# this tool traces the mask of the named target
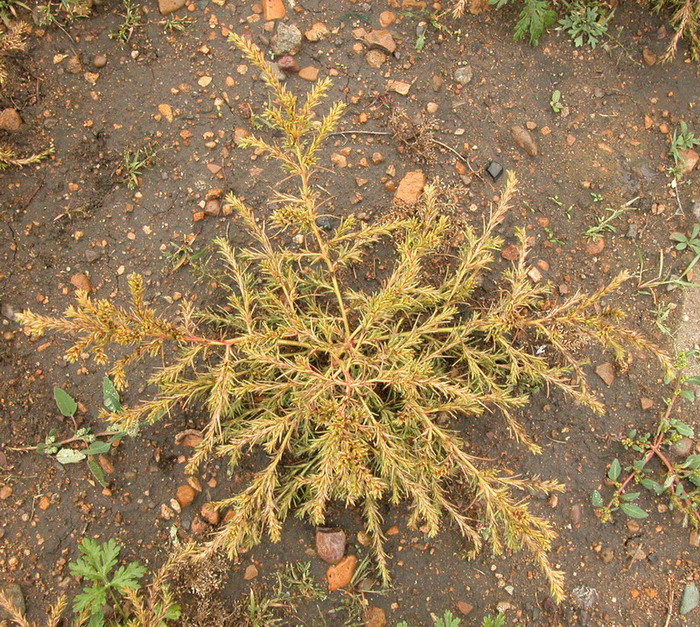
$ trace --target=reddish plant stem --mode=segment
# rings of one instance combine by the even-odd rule
[[[56,446],[58,447],[75,442],[84,440],[84,436],[82,437],[76,436],[52,443],[50,446]],[[26,451],[37,450],[38,446],[30,446],[28,447],[5,447],[9,450],[16,451]],[[117,432],[113,431],[106,432],[102,432],[93,434],[88,434],[97,438],[104,437],[112,435],[116,435]]]
[[[648,452],[640,470],[644,468],[649,461],[656,455],[658,454],[670,469],[672,469],[665,457],[659,452],[658,448],[663,440],[664,433],[660,432],[657,436],[654,443]],[[610,508],[614,500],[618,498],[629,484],[638,474],[633,470],[627,477],[616,491],[609,503],[607,507]],[[674,394],[669,404],[662,421],[666,421],[669,418],[678,396],[675,390]]]
[[[674,467],[667,458],[659,449],[660,446],[663,441],[665,433],[662,431],[657,436],[646,456],[640,470],[644,468],[649,461],[655,456],[658,456],[670,473],[675,473]],[[625,489],[636,476],[639,471],[636,472],[632,471],[621,485],[616,491],[613,497],[608,504],[609,509],[613,502],[623,494]],[[677,390],[673,396],[662,421],[668,420],[678,397]],[[671,487],[675,486],[678,482],[678,477],[674,475]],[[700,513],[693,512],[696,519],[700,520]],[[686,499],[688,497],[680,497]]]

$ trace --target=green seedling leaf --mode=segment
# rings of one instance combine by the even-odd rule
[[[517,41],[527,38],[532,46],[536,46],[547,28],[556,23],[558,15],[547,0],[525,0],[524,4],[514,31],[514,40]]]
[[[104,454],[109,452],[111,448],[111,443],[97,440],[90,444],[90,446],[82,451],[86,455],[93,455]]]
[[[592,493],[591,498],[591,502],[593,506],[597,508],[602,507],[603,507],[604,503],[604,502],[603,498],[601,494],[598,490],[594,490]]]
[[[700,455],[696,454],[688,456],[683,464],[683,468],[688,468],[694,470],[700,470]]]
[[[645,478],[641,480],[641,485],[646,488],[653,491],[657,495],[662,494],[665,488],[657,482],[651,479]]]
[[[612,481],[617,481],[621,473],[621,467],[620,463],[616,457],[611,464],[607,474],[608,478]]]
[[[170,605],[166,610],[164,616],[165,620],[173,620],[171,621],[178,620],[181,616],[181,607],[178,605]]]
[[[101,545],[91,538],[85,538],[79,545],[79,549],[82,555],[77,561],[68,563],[71,575],[93,581],[101,582],[105,582],[109,573],[116,564],[121,548],[115,539],[111,539]]]
[[[103,471],[98,462],[92,457],[87,457],[87,464],[93,475],[98,482],[102,487],[107,487],[107,482]]]
[[[683,422],[678,420],[672,420],[671,423],[674,429],[681,435],[687,437],[693,437],[694,431],[690,426]]]
[[[91,618],[98,620],[97,625],[104,624],[104,614],[101,608],[107,604],[107,592],[106,588],[99,586],[85,587],[82,593],[76,595],[73,604],[73,611],[77,614],[81,614],[84,612],[90,612]]]
[[[55,386],[53,392],[55,401],[59,410],[64,417],[73,417],[77,410],[78,406],[74,398],[62,389]]]
[[[641,493],[639,492],[633,492],[629,493],[626,493],[621,496],[622,501],[630,502],[635,500],[639,497]]]
[[[443,615],[443,616],[438,618],[435,622],[435,627],[460,627],[461,623],[461,619],[454,616],[450,610],[446,610]]]
[[[112,381],[107,375],[103,379],[103,403],[105,408],[109,411],[115,413],[120,412],[124,409],[121,403],[119,394]]]
[[[85,454],[81,451],[73,449],[67,448],[62,448],[55,454],[55,459],[60,463],[64,465],[74,463],[78,463],[86,458]]]
[[[491,614],[484,616],[482,623],[482,627],[504,627],[506,618],[505,614],[499,612],[496,616],[491,615]]]
[[[121,591],[127,588],[134,590],[138,590],[141,586],[138,580],[146,574],[147,570],[144,566],[137,562],[132,562],[124,566],[120,566],[115,573],[111,583],[111,585]]]
[[[109,440],[110,444],[116,442],[120,441],[122,439],[126,436],[126,432],[116,432],[111,436]]]
[[[621,503],[620,508],[625,514],[632,518],[639,519],[647,518],[648,514],[638,506],[632,503]]]
[[[683,398],[691,403],[695,402],[695,394],[693,390],[682,390],[680,393]]]

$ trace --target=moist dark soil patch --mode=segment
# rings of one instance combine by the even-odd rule
[[[222,462],[208,464],[198,476],[203,489],[192,506],[168,520],[162,511],[185,481],[184,463],[191,449],[175,444],[175,433],[204,425],[206,416],[192,411],[170,417],[113,450],[109,490],[102,491],[83,466],[63,466],[44,456],[9,450],[41,441],[52,427],[68,438],[74,425],[60,418],[52,399],[52,386],[63,386],[85,406],[78,423],[99,430],[102,371],[91,364],[66,364],[61,337],[29,342],[6,309],[60,312],[74,299],[70,279],[77,271],[89,274],[96,296],[123,299],[129,272],[139,271],[149,280],[149,298],[165,310],[185,295],[210,303],[218,298],[210,281],[193,279],[194,259],[173,270],[171,254],[178,246],[201,251],[214,235],[227,233],[237,246],[245,242],[239,221],[225,214],[193,221],[209,189],[236,190],[266,217],[268,189],[282,179],[278,170],[234,146],[234,129],[256,130],[254,114],[268,96],[253,70],[225,39],[226,30],[247,31],[266,49],[270,35],[252,2],[227,1],[223,7],[205,0],[193,4],[194,23],[182,33],[166,33],[154,1],[126,46],[108,36],[119,25],[118,2],[108,2],[64,32],[55,28],[33,35],[30,54],[11,60],[13,85],[1,104],[19,108],[26,123],[19,132],[0,136],[24,153],[55,143],[56,156],[36,167],[3,172],[0,190],[0,298],[4,312],[0,350],[0,484],[12,487],[12,495],[0,503],[0,583],[19,582],[27,596],[29,617],[41,624],[47,608],[59,594],[79,589],[66,568],[83,536],[116,537],[125,547],[124,556],[158,567],[172,548],[172,528],[186,542],[197,510],[206,502],[227,496],[244,484],[255,464],[251,459],[229,477]],[[347,101],[350,109],[324,155],[327,177],[320,181],[333,197],[327,211],[334,216],[353,214],[372,223],[393,210],[393,190],[407,171],[420,169],[450,185],[463,186],[457,219],[477,225],[504,182],[492,180],[484,170],[492,160],[517,173],[520,183],[517,205],[500,228],[509,245],[516,225],[526,227],[533,244],[530,260],[559,293],[598,289],[620,270],[655,267],[660,249],[677,272],[690,258],[673,250],[669,234],[692,230],[691,202],[699,199],[697,170],[676,193],[669,186],[669,132],[683,119],[698,131],[699,68],[680,57],[670,64],[648,66],[641,60],[645,47],[660,56],[668,43],[661,21],[633,3],[618,7],[613,24],[625,27],[609,50],[576,49],[562,33],[551,32],[536,50],[511,41],[512,15],[495,11],[445,23],[462,35],[443,35],[429,28],[424,49],[416,50],[417,18],[377,0],[366,5],[300,1],[287,19],[304,31],[320,20],[333,31],[324,41],[305,41],[298,61],[334,78],[330,99]],[[395,585],[385,592],[366,594],[369,604],[385,609],[390,624],[431,625],[431,616],[464,601],[475,607],[462,624],[479,624],[483,615],[507,606],[508,625],[666,625],[694,624],[696,616],[678,617],[678,602],[685,580],[698,577],[698,553],[674,514],[657,512],[659,502],[643,497],[649,517],[633,527],[621,514],[605,526],[593,514],[589,494],[601,484],[611,459],[631,460],[615,439],[632,427],[653,431],[667,393],[654,360],[641,355],[607,387],[593,370],[611,357],[591,352],[589,373],[609,412],[601,418],[555,394],[538,393],[518,417],[545,452],[534,457],[511,442],[497,417],[458,421],[478,455],[501,460],[504,469],[563,481],[568,489],[555,500],[534,500],[533,509],[552,521],[560,535],[553,562],[567,572],[567,588],[595,587],[599,601],[584,614],[573,596],[558,608],[550,600],[544,580],[522,556],[464,558],[469,548],[451,528],[433,539],[406,527],[403,507],[385,507],[385,526],[399,529],[389,540]],[[241,624],[234,604],[247,602],[250,585],[268,595],[285,564],[310,560],[312,576],[322,585],[325,565],[313,555],[313,528],[290,518],[280,544],[263,543],[228,568],[198,611],[196,595],[180,584],[192,624]],[[355,130],[387,132],[391,112],[400,106],[411,118],[434,119],[434,137],[469,159],[469,164],[439,145],[433,159],[420,161],[393,135],[351,134]],[[350,596],[337,592],[321,603],[309,602],[277,610],[283,625],[341,625]],[[381,11],[394,10],[399,18],[390,28],[399,48],[379,69],[370,67],[352,29],[378,28]],[[655,300],[637,291],[634,279],[610,299],[623,304],[631,324],[668,348],[671,344],[655,324]],[[138,149],[152,141],[160,147],[155,163],[141,172],[139,188],[130,191],[116,172],[125,149]],[[582,235],[600,215],[637,197],[636,209],[616,221],[601,250],[591,247]],[[327,521],[346,530],[353,553],[368,554],[356,539],[362,525],[358,511],[336,508]],[[380,250],[357,281],[375,287],[391,266],[388,254]],[[513,143],[510,127],[528,125],[541,154],[531,158]],[[143,373],[135,372],[125,404],[147,395]],[[554,114],[549,103],[553,90],[560,90],[569,115]],[[462,87],[453,79],[456,68],[468,64],[473,70],[472,81]],[[66,71],[66,59],[78,53],[84,68],[77,75]],[[390,79],[411,84],[407,97],[388,90]],[[679,302],[678,292],[656,291],[660,304]],[[684,406],[681,417],[697,426],[697,407]],[[290,88],[303,93],[310,83],[290,75]],[[251,562],[260,572],[251,583],[242,577]],[[97,53],[108,56],[103,70],[90,65]],[[682,315],[679,306],[666,323],[673,329]],[[166,103],[175,112],[172,122],[158,107]],[[337,153],[344,156],[347,168],[332,167]],[[640,409],[640,397],[653,399],[652,410]],[[41,495],[51,502],[45,511],[36,506]]]

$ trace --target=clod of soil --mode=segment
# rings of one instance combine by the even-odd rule
[[[326,572],[326,576],[329,590],[333,591],[347,587],[351,582],[358,564],[358,559],[356,555],[351,554],[344,557],[341,561],[334,565],[329,566]]]
[[[330,564],[336,564],[344,557],[346,546],[346,535],[344,531],[340,529],[324,528],[317,529],[315,538],[316,544],[316,552],[321,559]]]

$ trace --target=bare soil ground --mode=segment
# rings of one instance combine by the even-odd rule
[[[152,299],[166,310],[184,294],[205,304],[212,296],[211,284],[193,279],[191,263],[173,264],[172,253],[185,247],[201,252],[214,235],[227,233],[238,245],[244,241],[234,216],[199,214],[209,189],[235,190],[260,208],[281,174],[235,146],[234,129],[256,130],[252,115],[266,96],[254,70],[226,40],[228,31],[247,32],[265,49],[271,35],[253,2],[229,0],[222,6],[202,0],[181,13],[195,19],[183,33],[167,33],[155,2],[144,3],[143,21],[125,46],[108,36],[120,24],[119,2],[107,2],[68,28],[34,32],[30,52],[10,59],[10,85],[0,105],[19,109],[26,123],[20,131],[1,137],[27,152],[54,142],[56,156],[36,167],[4,172],[0,181],[0,299],[3,311],[0,351],[0,485],[12,488],[0,505],[0,583],[18,582],[26,594],[29,616],[40,621],[59,592],[78,588],[66,567],[83,535],[116,538],[126,546],[125,555],[156,567],[172,547],[171,527],[185,540],[201,504],[227,495],[246,478],[246,468],[230,478],[222,466],[210,464],[198,478],[203,488],[193,505],[167,520],[162,511],[186,479],[183,469],[189,449],[175,444],[175,433],[204,424],[200,413],[181,413],[123,442],[113,453],[109,490],[97,487],[84,466],[63,466],[37,453],[11,450],[42,441],[52,427],[68,438],[75,427],[57,414],[51,388],[61,385],[83,404],[77,423],[99,430],[102,372],[86,364],[67,365],[59,337],[31,343],[11,319],[12,310],[61,311],[73,300],[72,276],[86,273],[96,296],[121,299],[131,270],[145,274]],[[660,56],[669,40],[661,21],[631,2],[619,6],[610,32],[625,27],[608,49],[575,49],[565,35],[552,31],[536,50],[511,41],[512,14],[495,11],[444,22],[455,34],[428,29],[424,48],[415,50],[421,2],[404,14],[398,4],[298,0],[286,19],[304,31],[320,21],[332,32],[318,43],[305,40],[298,61],[334,78],[331,100],[347,101],[350,108],[325,158],[334,214],[357,213],[370,222],[392,210],[393,190],[407,171],[419,170],[463,188],[460,218],[477,224],[505,179],[493,181],[485,169],[493,159],[519,175],[519,203],[500,230],[511,244],[513,227],[524,226],[533,240],[532,264],[562,293],[599,288],[621,269],[654,268],[662,249],[672,267],[681,270],[688,254],[673,251],[670,233],[691,231],[693,202],[700,199],[697,170],[675,192],[668,186],[669,134],[681,119],[699,129],[700,68],[680,57],[666,65],[644,63],[643,49]],[[641,355],[608,386],[593,373],[609,356],[591,353],[590,377],[609,409],[603,418],[542,391],[520,417],[545,451],[537,458],[512,445],[497,421],[463,422],[479,455],[502,459],[506,469],[564,481],[567,493],[533,505],[560,533],[553,559],[568,574],[567,588],[596,588],[599,600],[584,613],[574,597],[555,607],[537,570],[519,556],[464,558],[468,548],[453,529],[431,539],[406,527],[403,509],[386,507],[386,526],[398,528],[389,540],[395,579],[392,589],[366,595],[370,605],[384,608],[389,624],[430,625],[432,616],[461,602],[475,606],[462,623],[474,625],[499,605],[507,610],[508,624],[638,626],[698,624],[697,611],[682,619],[677,604],[685,582],[699,578],[698,552],[672,512],[657,512],[657,503],[645,495],[649,518],[632,525],[620,514],[611,524],[601,525],[590,505],[591,490],[600,487],[611,459],[627,455],[614,439],[631,427],[652,430],[664,408],[662,374],[652,360]],[[242,624],[231,612],[252,584],[263,592],[286,563],[310,560],[314,577],[323,582],[323,563],[313,556],[313,528],[290,519],[281,544],[263,544],[226,569],[224,582],[209,594],[199,624]],[[654,323],[657,303],[679,303],[666,322],[674,330],[683,316],[680,292],[640,293],[634,278],[614,298],[625,305],[631,323],[668,348],[673,344]],[[468,158],[469,164],[441,146],[427,162],[391,135],[356,134],[352,131],[387,131],[390,113],[398,107],[435,124],[435,137]],[[301,604],[294,612],[279,610],[283,625],[339,625],[352,618],[348,596],[338,591],[323,602]],[[398,20],[389,27],[398,46],[379,68],[371,67],[353,29],[379,28],[380,12],[393,10]],[[157,145],[157,156],[133,191],[118,173],[125,150]],[[636,210],[623,215],[602,242],[590,243],[582,235],[606,209],[635,199]],[[367,554],[357,540],[359,513],[338,509],[329,521],[346,529],[354,553]],[[540,150],[534,158],[515,145],[510,127],[527,125]],[[554,89],[561,91],[566,115],[555,113],[548,103]],[[148,392],[136,377],[124,400],[128,403]],[[472,68],[472,81],[460,86],[453,73],[466,64]],[[365,278],[371,285],[387,260],[379,256]],[[290,88],[304,93],[311,83],[290,74]],[[685,405],[683,418],[698,427],[698,408]],[[411,84],[407,96],[390,90],[392,80]],[[187,592],[183,600],[194,624],[196,599]],[[260,573],[250,582],[242,574],[252,562]],[[104,69],[91,65],[96,53],[107,57]],[[641,409],[641,397],[654,400],[651,409]]]

